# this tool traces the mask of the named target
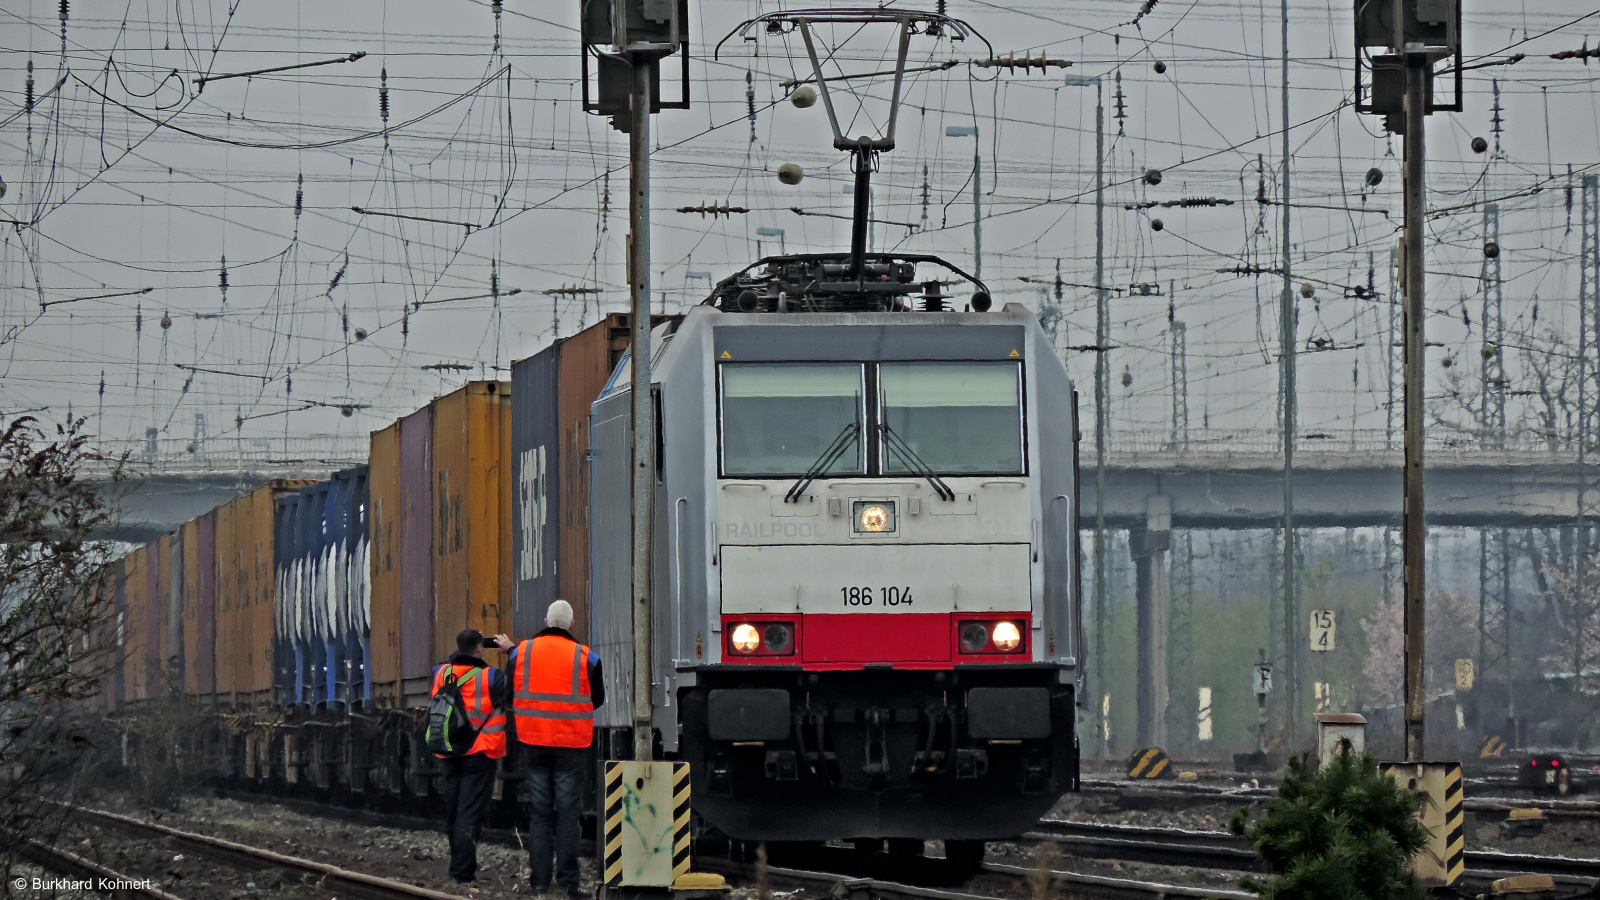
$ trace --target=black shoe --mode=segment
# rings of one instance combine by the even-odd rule
[[[563,890],[563,895],[566,900],[593,900],[594,895],[593,892],[580,887],[573,890]]]

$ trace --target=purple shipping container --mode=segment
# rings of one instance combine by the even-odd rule
[[[216,580],[217,572],[216,547],[216,514],[214,510],[198,518],[198,559],[197,632],[196,658],[198,694],[207,695],[215,692],[216,600]]]
[[[428,682],[433,664],[433,560],[432,457],[433,411],[430,405],[402,419],[400,423],[399,557],[398,561],[401,640],[401,674],[407,706],[419,698],[424,702],[429,692]]]

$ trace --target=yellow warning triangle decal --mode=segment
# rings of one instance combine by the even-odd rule
[[[1017,350],[1013,349],[1009,354],[1011,358],[1020,358],[1020,354]]]
[[[719,357],[722,359],[731,359],[731,355],[728,351],[724,350]]]

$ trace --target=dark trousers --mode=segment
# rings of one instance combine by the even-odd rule
[[[441,758],[440,762],[444,772],[443,795],[446,811],[446,827],[450,849],[449,876],[457,881],[471,881],[475,879],[477,863],[476,843],[482,830],[483,821],[492,797],[498,761],[479,753],[465,756]]]
[[[554,880],[568,895],[580,891],[579,855],[581,799],[588,754],[586,749],[529,746],[523,749],[527,760],[531,811],[529,831],[530,884],[534,894],[548,891],[552,878],[552,856],[555,860]]]

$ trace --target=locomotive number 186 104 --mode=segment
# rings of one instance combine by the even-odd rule
[[[865,586],[841,587],[842,605],[846,607],[867,607],[878,605],[889,607],[908,606],[913,604],[913,595],[910,587],[881,586],[877,587]]]

